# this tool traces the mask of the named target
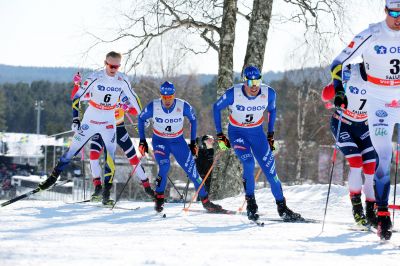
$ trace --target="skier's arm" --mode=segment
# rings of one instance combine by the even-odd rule
[[[268,132],[274,132],[274,126],[276,119],[276,94],[275,90],[269,87],[268,88],[268,111],[269,115],[268,122]]]
[[[153,102],[151,102],[143,109],[138,118],[138,124],[139,138],[142,139],[140,140],[145,139],[145,124],[148,119],[152,118],[153,114]]]
[[[73,97],[72,104],[72,112],[73,118],[78,118],[79,116],[79,105],[82,97],[88,93],[89,93],[92,87],[91,85],[97,80],[97,78],[90,76],[85,81],[79,88]]]
[[[230,88],[223,94],[213,106],[213,111],[214,121],[216,129],[217,134],[224,132],[222,131],[221,120],[221,110],[222,110],[233,104],[234,98],[234,92],[233,88]]]
[[[196,138],[197,122],[194,108],[188,103],[186,102],[184,102],[183,115],[187,117],[189,119],[191,126],[191,132],[190,137],[191,135],[191,141],[195,141]]]
[[[123,104],[126,104],[132,108],[134,108],[139,114],[142,109],[142,106],[139,98],[132,88],[131,89],[130,83],[126,76],[125,76],[123,80],[126,85],[121,94],[122,94],[121,97]]]
[[[350,63],[354,59],[362,54],[367,47],[372,38],[371,30],[368,28],[354,37],[354,38],[346,48],[336,57],[331,65],[331,72],[333,84],[336,92],[340,91],[344,91],[342,83],[343,70],[343,66]]]

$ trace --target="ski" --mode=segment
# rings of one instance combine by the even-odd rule
[[[281,218],[263,218],[263,220],[272,222],[276,222],[293,223],[321,223],[321,221],[320,220],[304,218],[297,220],[285,220]]]
[[[156,212],[155,215],[160,218],[166,218],[167,217],[165,213],[163,212]]]
[[[86,200],[77,201],[73,202],[66,202],[66,204],[74,204],[87,203],[92,201],[90,199],[86,199]]]
[[[264,225],[264,222],[262,222],[257,219],[258,220],[250,219],[249,220],[250,222],[260,227],[264,227],[265,223]]]
[[[30,197],[30,196],[35,194],[41,191],[41,189],[37,187],[37,188],[34,189],[26,193],[20,195],[14,198],[9,200],[2,203],[1,202],[1,207],[4,207],[11,204],[23,199]],[[51,190],[51,189],[56,186],[60,186],[65,184],[69,182],[71,182],[71,180],[67,180],[60,182],[56,183],[51,187],[47,190]]]
[[[114,206],[114,208],[111,207],[113,206],[103,205],[90,205],[92,206],[111,209],[116,209],[131,211],[135,211],[140,209],[140,206],[134,207],[136,208],[131,208],[116,206]]]

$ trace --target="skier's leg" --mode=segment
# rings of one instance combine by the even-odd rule
[[[94,189],[94,193],[91,196],[91,200],[94,201],[100,201],[101,199],[102,188],[101,175],[101,167],[99,162],[99,158],[103,149],[103,145],[104,145],[101,137],[98,133],[92,137],[92,138],[90,142],[90,168],[93,180]]]

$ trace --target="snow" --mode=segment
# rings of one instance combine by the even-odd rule
[[[275,222],[265,220],[265,227],[259,227],[249,223],[245,215],[205,214],[201,212],[182,212],[182,204],[165,203],[166,219],[159,218],[154,214],[152,202],[122,202],[117,205],[132,208],[140,205],[140,210],[132,211],[117,209],[113,211],[90,204],[69,204],[59,201],[45,201],[31,200],[21,201],[0,209],[0,265],[125,265],[308,265],[397,265],[400,252],[400,236],[395,232],[390,243],[382,244],[375,234],[368,232],[349,231],[352,224],[351,208],[347,188],[334,185],[332,189],[324,232],[320,234],[322,224],[299,224]],[[306,218],[322,219],[328,185],[302,185],[298,186],[283,187],[289,208],[299,212]],[[274,201],[268,188],[255,191],[260,214],[264,217],[278,218]],[[242,204],[244,195],[218,201],[226,209],[237,210]],[[198,210],[203,208],[196,202],[191,208]],[[396,228],[400,217],[396,215]]]

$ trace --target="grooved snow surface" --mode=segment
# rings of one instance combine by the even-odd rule
[[[294,224],[266,221],[263,228],[249,223],[246,216],[234,215],[205,214],[197,212],[182,213],[182,204],[165,204],[167,219],[157,218],[153,210],[153,204],[148,202],[121,202],[118,206],[131,207],[141,206],[138,211],[116,210],[112,211],[87,204],[67,204],[57,201],[39,201],[33,200],[21,201],[0,209],[0,265],[97,265],[291,265],[374,265],[398,265],[400,256],[400,235],[396,232],[389,243],[382,244],[374,233],[347,230],[352,223],[351,207],[347,188],[333,185],[324,233],[320,234],[322,224]],[[307,218],[322,219],[328,185],[303,185],[284,188],[288,206]],[[269,189],[256,190],[256,195],[259,211],[264,217],[277,218],[275,203]],[[219,202],[226,209],[237,210],[245,197],[241,195],[237,197],[225,199]],[[202,209],[201,204],[194,204],[193,209]],[[400,218],[397,214],[396,225],[400,222]]]

